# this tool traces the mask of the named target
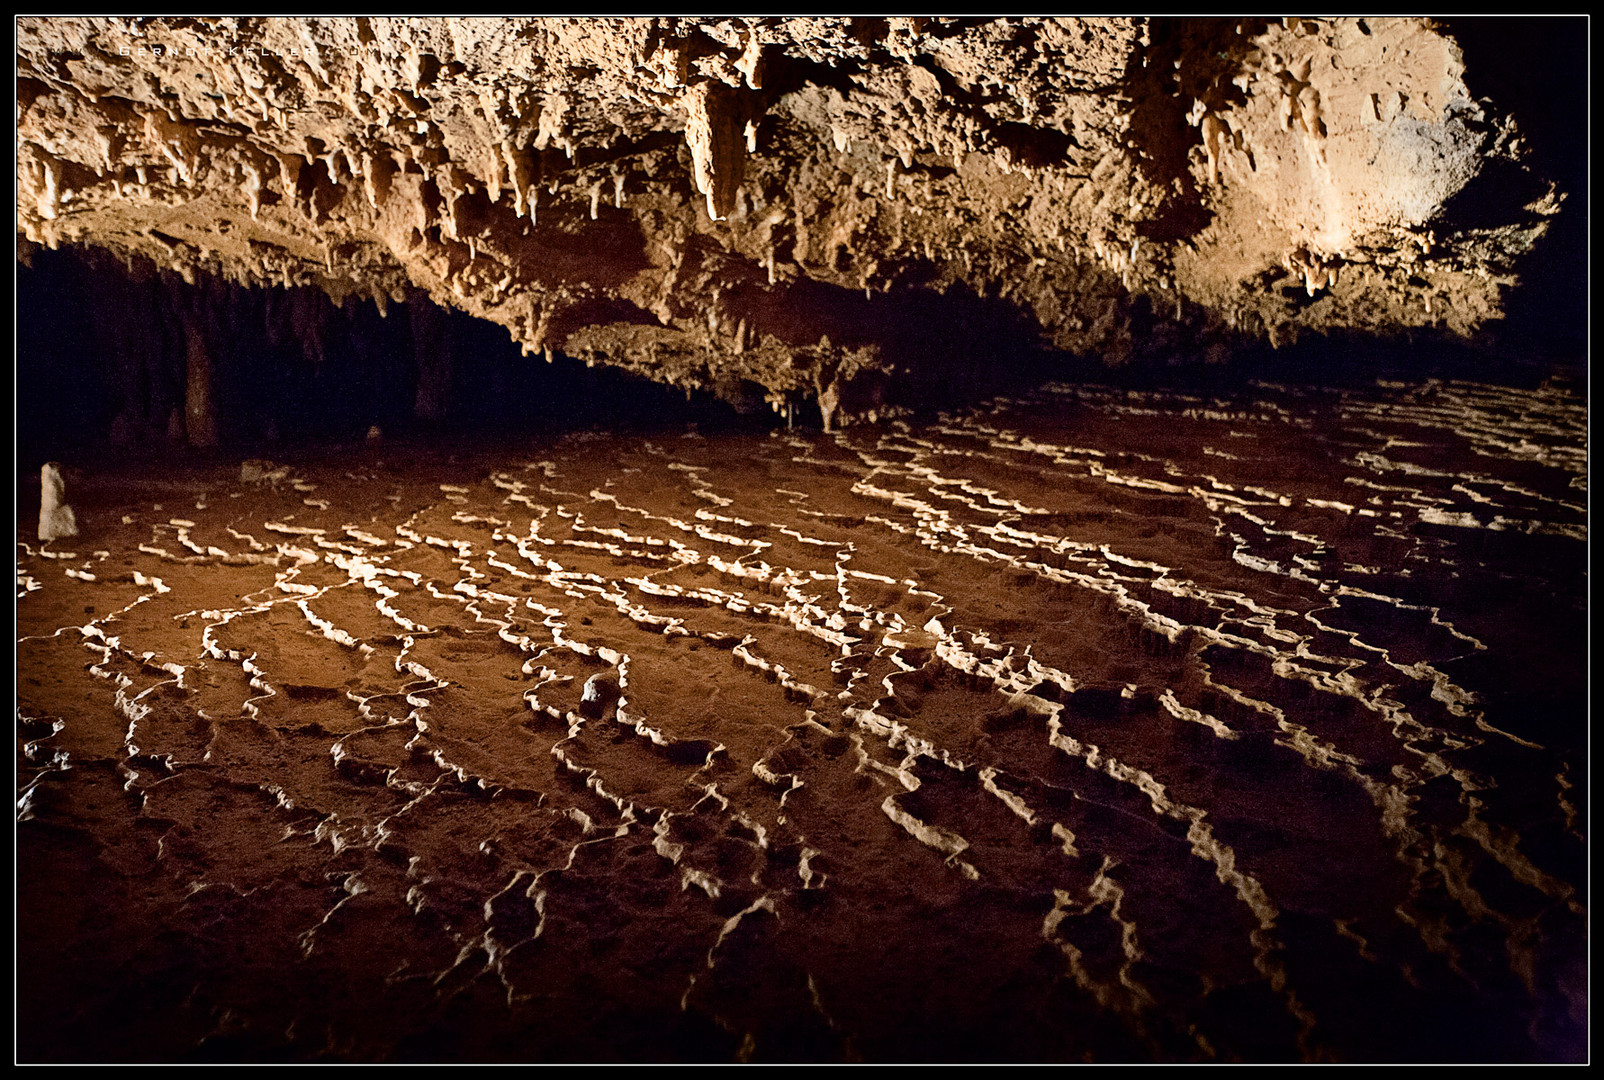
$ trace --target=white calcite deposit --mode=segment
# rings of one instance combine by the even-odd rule
[[[1531,136],[1482,91],[1498,74],[1470,70],[1453,26],[1418,18],[521,18],[295,17],[21,17],[17,23],[17,228],[21,252],[86,244],[194,284],[211,279],[387,304],[418,294],[501,325],[528,354],[560,352],[690,389],[752,386],[779,413],[816,400],[827,428],[879,410],[878,386],[1032,344],[1118,363],[1137,353],[1291,341],[1305,331],[1472,336],[1501,315],[1524,262],[1568,195],[1532,169]],[[176,437],[205,448],[219,439],[209,388],[214,357],[194,344]],[[947,297],[977,298],[1021,336],[1006,344],[984,329],[922,327]],[[417,414],[439,415],[453,360],[428,354]],[[313,316],[299,309],[286,320],[308,355],[322,356]]]
[[[40,541],[47,541],[78,536],[78,528],[74,511],[66,501],[65,482],[58,464],[50,461],[41,467],[41,499],[37,534]]]

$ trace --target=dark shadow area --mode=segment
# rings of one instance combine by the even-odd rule
[[[1010,299],[980,296],[967,286],[953,285],[942,292],[923,286],[916,273],[889,292],[867,296],[856,290],[813,280],[802,280],[784,293],[784,302],[770,310],[759,327],[786,340],[801,341],[827,336],[833,344],[849,349],[875,346],[893,374],[878,392],[885,403],[922,410],[955,406],[988,394],[1031,387],[1061,374],[1067,357],[1044,349],[1040,328]]]
[[[1568,362],[1584,362],[1587,338],[1588,261],[1587,257],[1590,22],[1584,17],[1527,17],[1463,17],[1447,20],[1446,29],[1463,50],[1466,84],[1473,98],[1490,98],[1499,110],[1512,115],[1530,151],[1530,172],[1556,182],[1566,199],[1549,232],[1523,264],[1521,285],[1509,296],[1506,320],[1492,332],[1501,348]],[[1495,174],[1490,182],[1528,192],[1530,181]]]
[[[220,449],[229,453],[284,454],[299,448],[363,443],[374,426],[385,440],[443,438],[463,444],[596,428],[615,430],[681,429],[688,424],[743,430],[770,417],[748,420],[710,394],[686,392],[559,354],[525,356],[502,327],[437,307],[419,293],[381,312],[373,301],[352,298],[339,307],[315,290],[250,290],[211,280],[189,285],[173,274],[136,266],[133,272],[103,251],[39,250],[17,275],[16,445],[20,466],[29,471],[45,460],[170,454],[184,444],[183,417],[191,326],[211,360]]]
[[[1379,380],[1414,384],[1427,380],[1459,380],[1530,389],[1549,383],[1567,386],[1585,396],[1589,377],[1585,363],[1559,363],[1547,356],[1446,339],[1435,333],[1423,331],[1390,338],[1377,338],[1358,332],[1323,335],[1305,332],[1296,343],[1276,349],[1265,343],[1238,342],[1226,363],[1207,363],[1201,355],[1173,357],[1167,363],[1141,363],[1079,375],[1083,380],[1137,389],[1162,389],[1198,393],[1231,393],[1255,383],[1318,387],[1374,387]]]
[[[1542,199],[1548,190],[1548,181],[1521,165],[1504,158],[1496,158],[1487,161],[1478,173],[1465,188],[1444,203],[1439,220],[1450,229],[1494,229],[1507,225],[1517,209]]]

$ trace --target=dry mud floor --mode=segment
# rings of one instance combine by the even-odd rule
[[[575,435],[498,454],[380,448],[297,465],[180,466],[79,481],[80,539],[39,546],[28,507],[18,548],[18,970],[21,1060],[1578,1060],[1585,1052],[1585,399],[1560,383],[1527,390],[1436,380],[1335,390],[1260,384],[1231,397],[1058,386],[915,428],[889,424],[827,436]]]

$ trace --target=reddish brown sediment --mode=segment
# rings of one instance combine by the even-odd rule
[[[1339,390],[1264,384],[1227,394],[1058,387],[916,424],[860,425],[834,435],[578,434],[513,450],[446,453],[390,444],[338,456],[67,474],[81,535],[40,545],[25,515],[18,541],[18,1056],[23,1060],[1580,1060],[1585,1044],[1585,401],[1572,389],[1418,380]]]

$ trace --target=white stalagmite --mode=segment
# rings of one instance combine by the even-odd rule
[[[65,486],[59,465],[53,461],[43,465],[41,472],[42,491],[38,535],[39,540],[46,541],[77,536],[78,530],[74,512],[65,501]]]

